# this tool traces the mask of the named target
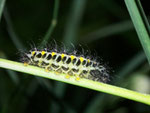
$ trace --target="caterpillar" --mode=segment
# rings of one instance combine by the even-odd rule
[[[108,71],[105,66],[101,64],[102,63],[95,60],[94,60],[88,56],[83,55],[81,54],[77,54],[77,50],[75,50],[72,52],[68,53],[65,49],[60,51],[55,48],[54,49],[50,48],[36,49],[38,48],[33,48],[27,52],[24,52],[22,55],[21,60],[24,64],[25,65],[32,65],[37,66],[41,68],[44,68],[46,72],[53,71],[57,73],[57,74],[62,73],[64,73],[66,78],[68,78],[71,76],[75,76],[77,81],[78,80],[81,78],[89,79],[95,81],[106,83],[109,81],[109,75]]]

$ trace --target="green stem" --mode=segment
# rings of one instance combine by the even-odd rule
[[[150,65],[150,45],[149,30],[146,26],[150,27],[148,26],[150,25],[146,25],[147,22],[144,21],[146,20],[142,18],[142,15],[144,15],[139,13],[145,13],[141,11],[142,7],[141,9],[139,8],[138,7],[138,6],[135,0],[125,0],[126,5],[132,20],[134,25],[139,38],[144,50],[148,60],[148,61]]]
[[[143,51],[141,51],[138,53],[132,58],[127,62],[126,63],[123,67],[122,65],[122,67],[118,73],[115,74],[120,77],[117,77],[119,78],[114,79],[113,83],[120,85],[123,81],[125,77],[128,77],[125,75],[128,75],[140,65],[146,60],[146,57]]]
[[[107,36],[107,38],[111,36],[111,35],[118,34],[123,32],[128,31],[133,29],[133,25],[131,21],[130,20],[126,20],[126,21],[119,22],[114,24],[109,25],[94,31],[87,34],[83,37],[81,41],[83,41],[87,43],[92,43],[90,42],[95,41],[102,38],[106,38]]]
[[[9,14],[9,12],[6,6],[4,12],[4,17],[6,22],[8,35],[10,36],[10,38],[18,50],[19,49],[25,50],[25,46],[23,44],[20,40],[20,39],[16,33],[15,33],[12,20]]]
[[[137,7],[138,7],[142,18],[144,22],[146,28],[149,33],[150,33],[150,28],[149,23],[146,16],[142,7],[142,5],[140,1],[141,0],[137,0],[136,3],[137,3]]]
[[[5,4],[5,0],[0,0],[0,22],[1,20],[1,19],[3,11]]]
[[[0,67],[7,69],[9,69],[25,73],[42,77],[59,81],[75,85],[87,88],[92,89],[96,91],[102,92],[118,96],[129,99],[139,102],[144,103],[150,105],[150,95],[146,94],[139,93],[137,92],[122,88],[111,85],[98,82],[93,81],[86,79],[81,79],[78,81],[75,80],[75,77],[72,77],[68,79],[65,78],[65,74],[61,74],[57,75],[53,72],[48,72],[50,73],[45,72],[44,69],[38,67],[32,66],[25,66],[21,63],[16,62],[8,60],[2,59],[0,59]]]
[[[70,43],[75,43],[73,44],[77,43],[75,39],[76,39],[78,33],[79,25],[80,27],[80,22],[81,22],[85,7],[86,3],[86,0],[73,0],[72,3],[69,15],[68,21],[66,25],[64,36],[64,41],[65,45],[69,45],[70,47]]]
[[[47,33],[45,35],[43,40],[41,44],[41,46],[44,46],[47,41],[48,43],[48,40],[50,37],[53,31],[56,26],[57,22],[58,11],[59,5],[59,0],[55,0],[54,9],[53,15],[52,19],[51,24],[48,29]]]

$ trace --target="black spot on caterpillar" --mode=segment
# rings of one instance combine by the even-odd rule
[[[57,73],[63,73],[67,76],[65,77],[68,78],[71,76],[75,76],[77,81],[78,80],[81,78],[89,79],[95,81],[107,83],[110,79],[109,73],[105,66],[100,62],[99,62],[93,59],[95,58],[90,58],[89,56],[81,54],[77,54],[77,50],[75,50],[72,52],[67,52],[65,49],[60,51],[61,50],[57,50],[57,48],[45,48],[41,49],[33,48],[27,52],[23,52],[21,59],[22,62],[26,65],[32,65],[37,66],[43,68],[48,72],[49,71],[53,71]]]

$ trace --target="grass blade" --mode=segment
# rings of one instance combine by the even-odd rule
[[[109,37],[113,35],[125,32],[133,29],[133,25],[131,21],[129,20],[125,20],[127,21],[124,21],[117,23],[109,25],[94,31],[90,33],[89,33],[82,38],[82,41],[86,41],[86,43],[92,43],[90,42],[95,41],[99,39]]]
[[[77,39],[76,41],[77,32],[79,28],[80,23],[84,12],[86,1],[87,0],[74,0],[72,4],[69,16],[67,25],[66,26],[64,36],[64,41],[65,45],[70,45],[70,43],[76,43]]]
[[[1,20],[1,19],[4,7],[5,3],[5,0],[0,0],[0,22]]]
[[[150,45],[149,30],[145,27],[148,26],[149,28],[149,25],[144,25],[148,22],[145,22],[145,19],[142,18],[142,14],[139,13],[143,11],[140,11],[140,7],[139,9],[135,0],[125,0],[126,5],[132,20],[134,25],[139,38],[144,50],[148,60],[148,61],[150,65]]]
[[[19,49],[24,50],[25,48],[25,47],[21,41],[20,40],[17,34],[18,33],[15,33],[12,20],[9,14],[9,12],[6,6],[4,12],[4,17],[6,22],[8,35],[10,36],[10,38],[18,50]]]
[[[54,9],[53,15],[52,19],[51,24],[49,27],[47,32],[44,37],[43,42],[42,40],[41,46],[44,46],[47,41],[48,43],[48,39],[51,37],[52,31],[53,33],[55,26],[56,28],[57,20],[58,13],[59,5],[59,0],[55,0]]]
[[[93,89],[93,90],[110,94],[118,96],[129,99],[139,102],[144,103],[148,105],[150,105],[150,95],[146,94],[139,93],[137,92],[122,88],[107,84],[102,83],[89,80],[85,79],[81,79],[80,81],[76,81],[74,76],[69,79],[66,79],[64,74],[57,75],[53,72],[48,72],[50,73],[45,72],[44,69],[38,67],[32,66],[25,66],[21,63],[16,62],[8,60],[2,59],[0,59],[0,67],[7,69],[9,69],[25,73],[42,77],[59,81],[74,85],[81,86],[79,87],[84,87],[89,89]]]

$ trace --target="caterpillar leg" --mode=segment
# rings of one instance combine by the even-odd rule
[[[45,68],[45,72],[49,72],[48,68]]]
[[[70,78],[70,75],[68,74],[64,77],[68,79]]]
[[[57,75],[61,74],[59,72],[55,71],[55,74]]]
[[[45,68],[45,72],[50,72],[52,70],[50,66],[46,66]]]
[[[81,80],[80,79],[79,75],[75,75],[77,81]]]
[[[60,68],[55,71],[59,74],[62,73],[62,69]]]
[[[28,66],[29,64],[26,62],[24,62],[24,66]]]

